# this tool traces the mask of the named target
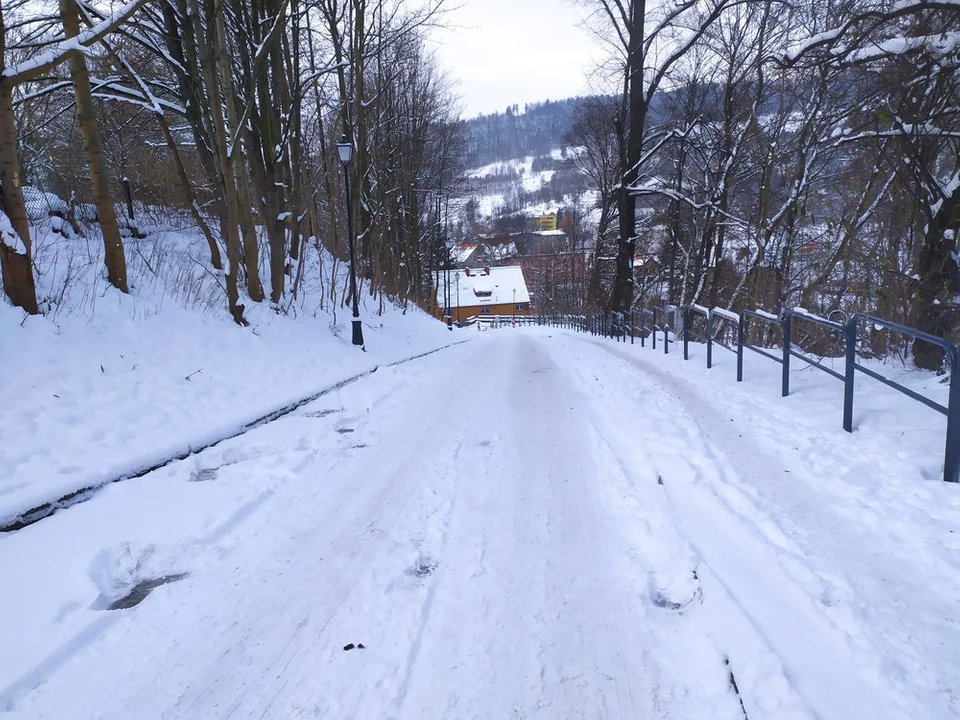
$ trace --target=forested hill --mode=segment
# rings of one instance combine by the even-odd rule
[[[570,129],[577,104],[582,101],[579,97],[562,100],[527,104],[522,109],[517,105],[507,108],[505,112],[481,116],[466,121],[468,145],[469,165],[475,167],[519,157],[544,155],[563,144],[563,137]]]
[[[493,163],[531,156],[543,156],[565,144],[564,138],[572,126],[578,107],[588,99],[584,96],[559,100],[525,104],[522,110],[519,105],[510,106],[502,113],[483,115],[465,121],[467,140],[467,163],[469,167],[479,167]],[[657,118],[671,93],[656,93],[649,111],[652,118]]]

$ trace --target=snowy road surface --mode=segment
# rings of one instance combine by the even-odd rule
[[[110,487],[92,500],[0,539],[5,592],[0,604],[0,709],[12,717],[451,718],[947,718],[960,713],[960,590],[954,545],[923,531],[923,517],[904,513],[894,528],[870,521],[888,511],[881,502],[856,511],[863,522],[851,523],[853,500],[816,494],[831,447],[815,458],[818,435],[799,437],[779,456],[766,433],[739,424],[749,409],[705,395],[621,347],[557,331],[529,330],[495,333],[399,368],[380,371],[287,417],[145,477]],[[181,575],[130,609],[106,609],[143,580]],[[922,488],[948,522],[955,522],[960,504],[932,482]]]

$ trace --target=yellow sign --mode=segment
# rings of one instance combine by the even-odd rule
[[[540,216],[538,219],[539,224],[542,231],[557,231],[557,219],[555,214],[548,215]]]

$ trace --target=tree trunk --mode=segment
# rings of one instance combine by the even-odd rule
[[[223,268],[220,250],[217,242],[204,219],[200,213],[194,196],[193,189],[186,171],[178,148],[175,142],[165,117],[160,114],[158,121],[173,159],[177,174],[190,208],[191,214],[206,239],[210,253],[211,263],[215,269],[219,270]]]
[[[627,114],[627,127],[622,128],[626,150],[623,159],[623,178],[619,194],[619,218],[620,232],[612,306],[614,312],[629,312],[632,306],[633,294],[633,261],[635,250],[636,214],[636,199],[631,190],[639,176],[639,162],[641,157],[646,110],[646,101],[644,93],[644,57],[643,46],[645,15],[645,0],[633,0],[630,4],[631,16],[626,74]]]
[[[213,105],[211,114],[220,170],[219,177],[224,204],[224,221],[222,225],[222,234],[226,240],[228,265],[225,279],[229,312],[238,325],[246,324],[243,316],[244,306],[239,303],[238,272],[240,261],[239,215],[234,165],[235,153],[228,152],[229,139],[221,108]],[[203,67],[208,97],[213,104],[221,96],[220,80],[217,74],[230,73],[229,63],[224,53],[222,33],[222,23],[219,19],[220,14],[215,7],[215,0],[204,0],[204,11],[207,21],[207,34],[208,38]]]
[[[208,114],[204,116],[203,109],[208,106],[202,90],[204,83],[198,46],[203,44],[200,18],[188,11],[187,0],[175,0],[176,9],[169,3],[162,4],[166,32],[165,39],[169,53],[177,62],[173,69],[178,79],[179,91],[184,104],[185,116],[191,128],[197,154],[211,186],[219,188],[219,180],[214,149],[213,132]],[[222,216],[224,210],[222,197],[217,197],[215,211]]]
[[[0,272],[2,272],[4,292],[13,304],[32,314],[39,313],[32,267],[32,247],[26,210],[21,188],[16,129],[12,101],[12,88],[6,83],[0,82],[0,205],[23,243],[27,253],[18,253],[0,240]],[[2,15],[0,15],[0,33],[3,32]],[[0,54],[0,65],[2,65],[2,54]]]
[[[21,308],[29,314],[38,314],[38,308],[35,285],[30,259],[28,255],[17,252],[0,240],[0,271],[2,275],[4,292],[13,304]]]
[[[944,338],[951,328],[951,314],[952,300],[960,288],[960,279],[954,255],[956,248],[956,236],[960,228],[960,186],[943,202],[939,210],[927,227],[919,262],[920,286],[915,299],[914,311],[917,329]],[[915,341],[913,345],[914,364],[920,368],[935,370],[942,364],[943,352],[939,347],[923,341]],[[946,238],[948,231],[952,231],[953,239]],[[951,372],[956,372],[958,368],[951,368]]]
[[[77,103],[77,114],[87,160],[104,243],[104,259],[109,282],[122,292],[128,292],[125,256],[114,205],[109,188],[109,176],[102,147],[102,140],[96,124],[89,75],[83,52],[72,52],[69,57],[69,66]],[[80,33],[77,7],[74,0],[60,0],[60,13],[65,36],[69,41]]]
[[[234,176],[238,215],[242,244],[242,267],[246,272],[247,294],[255,302],[261,302],[264,298],[259,265],[259,242],[252,198],[259,194],[251,192],[248,171],[257,179],[258,153],[249,151],[253,145],[250,141],[250,121],[245,122],[241,130],[236,81],[231,65],[221,72],[227,120],[227,135],[232,141],[230,152]],[[220,37],[226,57],[238,56],[241,63],[239,78],[252,79],[255,74],[251,54],[239,48],[231,56],[223,19],[225,12],[222,0],[218,0],[218,20],[220,24]],[[232,17],[234,23],[249,24],[247,3],[234,3]],[[231,27],[231,37],[238,37],[237,28]],[[247,88],[246,98],[252,98],[252,90]]]

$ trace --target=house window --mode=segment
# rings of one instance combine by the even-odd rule
[[[526,310],[526,305],[524,304],[516,304],[515,307],[515,311],[521,312]]]
[[[481,307],[481,314],[487,315],[490,314],[490,309],[492,309],[488,306],[483,306],[485,307]]]

